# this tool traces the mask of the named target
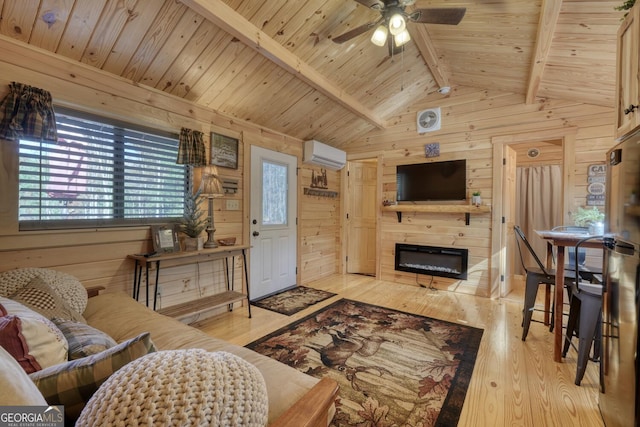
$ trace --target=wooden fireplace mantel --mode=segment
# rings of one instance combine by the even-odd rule
[[[482,205],[481,206],[465,205],[425,205],[403,204],[398,204],[396,205],[382,206],[383,211],[389,211],[396,212],[398,218],[398,222],[402,222],[402,212],[409,212],[432,213],[465,213],[465,224],[469,226],[470,220],[470,214],[483,213],[490,213],[492,209],[488,206]]]

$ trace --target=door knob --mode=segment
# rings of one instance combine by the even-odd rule
[[[258,235],[261,234],[257,231],[255,231],[252,233],[254,237],[260,236]]]
[[[633,112],[640,107],[640,106],[631,104],[629,107],[624,110],[625,115],[627,115]]]

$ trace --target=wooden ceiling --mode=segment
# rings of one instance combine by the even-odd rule
[[[523,102],[534,102],[536,98],[554,98],[606,106],[614,106],[616,32],[623,13],[614,10],[623,0],[418,0],[413,7],[467,7],[466,15],[458,26],[408,23],[412,38],[403,54],[389,57],[387,49],[378,47],[369,42],[370,31],[339,46],[330,39],[377,18],[380,14],[352,0],[2,0],[1,34],[208,107],[235,118],[245,120],[304,140],[315,139],[340,147],[376,128],[384,128],[394,116],[437,105],[444,97],[455,98],[464,86],[522,94]],[[447,96],[436,91],[443,85],[453,89]]]

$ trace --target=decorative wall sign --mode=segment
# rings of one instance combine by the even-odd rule
[[[606,164],[593,164],[588,166],[588,174],[587,199],[586,206],[604,206],[605,202],[606,174]]]
[[[336,198],[339,193],[335,191],[328,190],[328,184],[327,173],[326,169],[321,169],[319,173],[312,169],[310,188],[306,186],[303,190],[304,195],[316,196],[325,197]]]
[[[425,156],[428,158],[433,157],[437,157],[441,154],[440,153],[439,143],[428,143],[430,144],[425,144]]]
[[[327,189],[328,187],[328,182],[326,169],[321,169],[319,174],[315,172],[317,171],[313,170],[312,171],[311,183],[310,187],[313,188]]]
[[[314,196],[327,197],[334,198],[338,197],[339,192],[335,191],[305,187],[303,190],[304,194],[305,195]]]
[[[211,164],[222,167],[234,169],[238,169],[238,149],[239,141],[238,139],[211,132]]]

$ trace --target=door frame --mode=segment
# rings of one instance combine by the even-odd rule
[[[358,154],[347,154],[347,167],[343,168],[341,172],[341,192],[343,195],[342,199],[344,202],[340,204],[340,219],[341,237],[339,270],[343,275],[346,274],[347,265],[346,261],[347,251],[347,241],[346,218],[348,207],[346,202],[348,190],[347,181],[348,166],[349,162],[361,160],[372,160],[376,162],[377,167],[376,178],[377,182],[376,189],[376,200],[375,202],[377,206],[382,206],[382,176],[383,154],[371,155],[374,153],[360,153]],[[382,210],[377,208],[376,215],[376,256],[375,279],[381,278],[381,230]]]
[[[552,140],[562,140],[563,151],[562,171],[563,177],[561,197],[563,202],[562,207],[562,216],[565,223],[569,220],[569,216],[574,203],[575,173],[575,150],[577,131],[576,127],[550,129],[541,131],[516,133],[491,137],[491,141],[493,149],[493,173],[492,194],[494,195],[492,213],[491,253],[490,264],[490,297],[494,299],[501,298],[503,291],[503,278],[505,273],[504,269],[506,257],[505,251],[507,234],[502,223],[503,211],[503,203],[513,195],[506,194],[504,186],[504,173],[503,162],[505,146],[523,143],[531,143]]]

